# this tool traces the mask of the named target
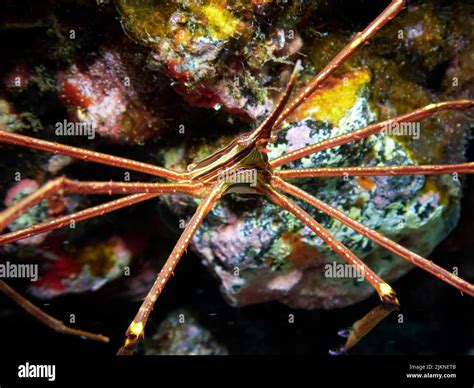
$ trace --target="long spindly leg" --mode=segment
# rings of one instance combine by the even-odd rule
[[[15,219],[42,200],[47,198],[55,194],[113,194],[126,194],[149,193],[163,194],[173,192],[180,192],[190,194],[197,194],[202,188],[201,183],[143,183],[115,182],[111,181],[107,182],[84,182],[73,180],[64,177],[60,177],[50,181],[42,186],[34,192],[26,196],[0,213],[0,232]]]
[[[132,205],[160,195],[161,194],[133,194],[96,206],[65,216],[60,217],[13,232],[0,235],[0,245],[7,244],[53,230],[62,228],[65,226],[74,224],[77,222],[100,216],[118,209]]]
[[[147,200],[160,195],[161,194],[154,194],[142,193],[124,197],[96,206],[68,215],[60,217],[41,223],[13,232],[0,235],[0,245],[10,243],[27,238],[52,230],[58,229],[88,219],[102,215],[127,206]]]
[[[289,115],[293,112],[326,80],[343,64],[365,43],[379,30],[399,13],[404,8],[405,0],[392,0],[386,9],[361,32],[356,35],[346,46],[342,51],[337,54],[328,65],[293,99],[278,118],[274,124],[274,128],[278,128]]]
[[[0,143],[11,144],[68,156],[79,159],[121,168],[153,175],[173,180],[183,180],[187,179],[186,173],[177,172],[150,164],[139,162],[132,160],[84,149],[47,141],[27,136],[9,132],[0,129]]]
[[[371,284],[378,294],[383,304],[375,308],[354,324],[344,347],[344,350],[351,348],[373,329],[376,325],[393,311],[399,307],[399,304],[393,289],[368,267],[354,254],[299,206],[287,197],[278,192],[271,185],[261,187],[261,191],[273,202],[277,205],[291,213],[323,240],[326,244],[342,258],[357,269],[363,276],[365,280]]]
[[[61,177],[47,183],[34,192],[17,202],[7,209],[0,213],[0,231],[16,218],[43,199],[59,192],[89,194],[122,194],[139,193],[67,216],[12,233],[0,236],[0,245],[8,243],[69,224],[73,221],[79,221],[90,218],[163,194],[173,192],[182,192],[198,196],[202,187],[198,184],[183,183],[179,184],[145,183],[99,182],[80,182]],[[10,287],[4,281],[0,279],[0,291],[9,297],[19,305],[27,312],[46,325],[56,331],[100,341],[108,341],[107,337],[68,327],[58,320],[52,317],[34,305]]]
[[[65,217],[59,220],[54,220],[46,223],[33,226],[20,231],[0,236],[0,245],[19,240],[49,230],[55,229],[68,224],[73,220],[78,221],[82,219],[90,218],[125,206],[151,198],[159,194],[136,194],[124,198],[119,202],[115,201],[93,208]],[[9,297],[31,315],[52,329],[60,332],[83,337],[107,342],[108,338],[103,336],[67,327],[60,321],[41,310],[15,291],[2,280],[0,280],[0,291]]]
[[[380,233],[371,229],[351,218],[339,210],[318,199],[299,188],[286,182],[279,178],[274,178],[271,183],[276,187],[304,201],[341,222],[370,239],[415,265],[425,270],[445,282],[453,286],[462,292],[474,297],[474,286],[441,267],[389,239]]]
[[[17,218],[23,214],[29,209],[38,203],[42,200],[49,197],[54,194],[58,192],[63,185],[63,181],[61,177],[50,181],[42,186],[38,189],[20,200],[4,210],[0,214],[0,234],[3,230],[7,226]]]
[[[187,248],[193,236],[205,217],[212,208],[215,202],[220,198],[224,191],[225,185],[221,183],[217,183],[206,195],[198,207],[196,211],[178,240],[175,246],[152,286],[134,319],[128,327],[124,344],[118,351],[118,355],[129,355],[134,353],[140,340],[143,338],[146,324],[150,314],[156,301],[161,294],[167,282],[173,273],[180,259]]]
[[[100,334],[96,334],[78,329],[75,329],[67,326],[61,321],[54,318],[33,304],[20,294],[13,289],[2,280],[0,280],[0,291],[10,298],[25,310],[25,311],[44,324],[55,331],[62,333],[81,337],[102,342],[108,342],[109,338]]]
[[[274,168],[321,151],[362,139],[375,134],[385,131],[389,131],[397,125],[401,123],[417,121],[430,116],[438,112],[448,110],[465,110],[474,108],[474,100],[457,100],[455,101],[443,102],[429,105],[401,116],[365,127],[346,134],[338,136],[295,150],[273,160],[270,163]]]
[[[474,162],[467,163],[438,165],[413,165],[391,166],[359,167],[314,168],[281,170],[275,171],[275,175],[283,179],[292,179],[314,177],[339,177],[362,176],[386,176],[409,175],[431,175],[455,173],[460,174],[470,174],[474,173]]]
[[[297,61],[288,83],[285,90],[279,99],[274,108],[272,112],[264,121],[264,122],[253,131],[250,136],[250,140],[259,141],[267,141],[271,140],[273,134],[274,124],[275,122],[282,112],[289,99],[297,80],[301,65],[299,60]]]

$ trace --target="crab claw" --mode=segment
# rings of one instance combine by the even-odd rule
[[[334,356],[340,356],[345,355],[347,354],[347,350],[345,346],[340,346],[339,348],[335,349],[331,349],[328,351],[329,355]]]

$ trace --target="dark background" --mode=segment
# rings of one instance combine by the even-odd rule
[[[152,334],[166,314],[178,308],[187,307],[231,354],[277,354],[326,355],[329,350],[342,342],[336,333],[339,329],[349,326],[379,302],[375,295],[368,300],[344,309],[328,311],[314,311],[294,310],[276,302],[241,308],[230,307],[221,296],[217,282],[199,262],[198,258],[192,254],[187,254],[183,258],[175,277],[170,281],[149,321],[148,332]],[[419,269],[416,269],[392,285],[398,294],[405,323],[398,325],[396,312],[390,316],[352,350],[350,354],[443,355],[474,354],[474,344],[472,330],[474,326],[473,301],[469,296],[461,296],[458,291]],[[77,326],[109,335],[112,340],[106,345],[54,333],[18,309],[2,296],[0,303],[1,318],[0,331],[1,352],[58,352],[106,354],[113,354],[121,344],[124,332],[140,305],[113,295],[114,283],[100,291],[90,295],[62,297],[53,301],[47,309],[53,316],[66,319],[71,310],[78,316]],[[472,254],[474,246],[474,180],[472,176],[467,178],[465,193],[462,203],[462,216],[458,225],[448,238],[439,245],[429,258],[446,267],[458,266],[464,278],[472,281],[474,273]],[[139,217],[146,211],[146,206],[138,205],[132,215]],[[295,315],[295,324],[289,324],[287,316],[291,313]],[[472,146],[469,153],[470,160],[474,159]]]
[[[230,307],[220,294],[218,283],[199,262],[195,255],[188,253],[183,258],[174,278],[170,281],[149,321],[147,333],[153,333],[162,319],[170,312],[180,308],[188,308],[197,318],[231,354],[287,354],[326,355],[329,349],[343,342],[336,334],[339,329],[349,326],[379,302],[375,296],[366,301],[344,309],[328,311],[313,311],[293,310],[279,303],[269,303],[241,308]],[[387,354],[474,354],[474,344],[472,332],[474,326],[473,301],[467,296],[462,297],[458,291],[418,269],[392,284],[398,294],[405,323],[397,324],[397,313],[393,314],[349,353],[370,355]],[[100,344],[54,333],[23,312],[4,297],[0,295],[0,352],[10,353],[14,352],[23,353],[30,352],[114,354],[122,343],[124,332],[139,307],[139,302],[131,302],[121,294],[120,284],[116,282],[93,294],[63,297],[53,300],[45,310],[54,316],[66,320],[71,311],[77,315],[77,327],[102,333],[111,337],[111,344]],[[457,266],[463,278],[472,282],[474,278],[474,177],[466,177],[461,220],[449,237],[439,245],[429,258],[447,268]],[[355,6],[341,1],[341,12],[363,21],[371,19],[382,8],[379,1],[361,1]],[[153,231],[153,222],[147,216],[150,203],[117,212],[117,217],[129,217],[131,225],[136,221]],[[468,149],[468,160],[474,160],[473,146]],[[290,313],[295,315],[295,324],[289,324],[287,318]]]

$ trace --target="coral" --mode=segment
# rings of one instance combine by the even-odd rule
[[[153,61],[166,71],[173,81],[175,90],[194,106],[221,109],[247,120],[262,118],[271,108],[272,87],[279,86],[274,71],[301,49],[302,41],[294,27],[302,16],[302,2],[295,2],[293,17],[286,17],[282,8],[272,2],[255,2],[210,0],[195,2],[182,0],[158,6],[154,3],[140,4],[125,0],[117,2],[125,29],[132,38],[151,48]],[[274,17],[276,21],[270,31],[266,30],[265,17],[277,13]],[[308,12],[316,7],[316,2],[305,2],[304,10]]]
[[[88,245],[71,252],[64,251],[59,244],[51,244],[47,258],[39,251],[35,259],[42,262],[43,272],[39,279],[31,286],[29,291],[35,296],[42,299],[50,299],[60,295],[75,293],[81,293],[89,291],[96,291],[111,281],[123,276],[130,264],[133,256],[133,252],[126,239],[116,236],[105,241]]]
[[[0,97],[0,125],[7,130],[13,132],[20,132],[24,130],[29,130],[38,131],[43,128],[42,123],[34,113],[28,112],[17,113],[14,109],[13,105],[7,99]]]
[[[164,125],[155,107],[163,105],[163,99],[157,98],[156,89],[150,86],[144,88],[144,85],[150,85],[142,74],[129,67],[133,60],[133,54],[129,53],[130,48],[126,42],[121,41],[114,44],[100,48],[98,57],[89,65],[75,64],[65,71],[61,71],[58,76],[58,86],[60,98],[67,105],[71,120],[82,122],[92,126],[98,134],[115,142],[140,144],[147,139],[157,135]]]
[[[243,305],[277,299],[294,307],[307,308],[334,308],[344,306],[366,298],[371,292],[371,288],[351,278],[329,278],[325,276],[325,266],[342,260],[319,239],[293,217],[279,210],[265,199],[244,200],[233,194],[230,200],[223,200],[214,210],[195,235],[194,247],[207,265],[221,281],[223,292],[232,304]],[[350,178],[299,181],[299,186],[319,198],[344,211],[357,220],[420,253],[426,255],[452,230],[459,216],[460,184],[449,177],[439,179],[425,178],[421,176]],[[268,146],[270,158],[277,157],[297,148],[366,126],[377,119],[377,113],[370,107],[371,75],[367,69],[358,69],[336,76],[294,113],[279,133],[278,140]],[[398,136],[384,133],[354,144],[324,151],[288,164],[285,168],[309,168],[319,166],[342,166],[414,164],[418,162],[404,140],[409,134]],[[406,262],[385,251],[350,229],[302,204],[325,227],[387,281],[393,281],[408,271],[410,267]],[[168,203],[181,217],[184,211],[177,209],[179,203],[174,196]],[[422,133],[423,142],[429,142],[433,133]],[[193,155],[186,150],[181,152],[174,150],[174,154]],[[461,131],[456,135],[462,140],[465,134]],[[455,138],[446,143],[457,143]],[[413,239],[414,229],[417,233]]]
[[[155,333],[151,338],[146,340],[145,347],[145,355],[228,355],[228,350],[217,342],[209,330],[201,326],[192,313],[186,310],[179,310],[172,312],[163,320]]]
[[[365,21],[347,17],[330,2],[296,0],[286,4],[276,1],[168,0],[143,2],[116,0],[118,12],[112,5],[99,7],[93,2],[73,2],[45,7],[15,3],[16,12],[5,10],[0,26],[5,57],[0,66],[0,125],[10,131],[95,149],[179,169],[202,158],[261,120],[270,110],[285,84],[296,58],[303,59],[304,70],[297,87],[301,87],[328,63]],[[296,148],[406,112],[438,100],[474,97],[473,36],[471,4],[428,1],[410,1],[407,8],[346,64],[323,88],[287,120],[275,144],[268,147],[273,158]],[[217,205],[194,238],[192,248],[219,281],[224,295],[234,306],[277,300],[293,307],[330,309],[349,305],[369,297],[371,288],[353,278],[327,278],[324,266],[341,262],[321,241],[289,215],[259,197],[243,197],[233,194]],[[146,255],[131,277],[122,276],[129,265],[136,265],[137,254],[121,229],[142,233],[142,219],[119,213],[83,223],[75,230],[60,231],[25,240],[2,249],[2,257],[34,258],[41,265],[42,277],[27,291],[44,300],[65,294],[93,292],[121,278],[120,287],[112,287],[115,296],[138,301],[145,294],[170,247],[161,243],[170,236],[163,232],[166,214],[174,226],[178,219],[189,219],[198,201],[172,194],[140,213],[154,220],[150,229],[159,254]],[[456,226],[462,184],[449,176],[437,178],[396,177],[300,180],[297,185],[418,253],[426,255]],[[296,167],[462,162],[470,116],[444,113],[423,122],[421,137],[379,135],[358,143],[313,155],[286,166]],[[1,146],[1,184],[6,207],[58,174],[80,179],[124,179],[121,173],[95,166],[89,168],[69,158]],[[221,353],[226,352],[197,321],[186,318],[186,324],[178,324],[177,315],[191,312],[172,312],[147,350],[150,354]],[[412,267],[341,224],[305,207],[309,212],[389,283],[409,271]],[[95,200],[77,196],[41,202],[9,227],[15,230],[88,205]],[[94,139],[57,139],[53,125],[66,119],[91,124],[99,136]],[[186,137],[168,131],[178,122],[186,122]],[[26,175],[21,182],[12,183],[12,171]],[[75,41],[68,36],[72,28],[76,33]],[[118,17],[129,39],[123,36]],[[350,2],[339,2],[346,8]]]

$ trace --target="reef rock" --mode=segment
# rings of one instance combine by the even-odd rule
[[[135,40],[151,48],[151,63],[166,72],[172,80],[175,90],[190,103],[197,106],[224,110],[247,120],[254,120],[263,116],[271,109],[271,90],[278,82],[279,67],[288,67],[289,59],[298,52],[302,45],[302,41],[295,27],[304,15],[315,9],[317,1],[297,1],[285,8],[274,2],[205,0],[197,2],[184,0],[164,2],[158,6],[155,2],[139,3],[126,0],[118,0],[117,4],[125,31]],[[267,22],[270,16],[273,20],[271,28]]]
[[[39,17],[17,24],[16,16],[28,16],[27,5],[18,3],[19,10],[8,11],[13,21],[0,25],[9,56],[1,66],[0,124],[8,130],[56,141],[54,124],[68,118],[92,125],[100,136],[117,143],[136,145],[122,150],[134,159],[157,162],[163,154],[165,167],[184,170],[186,165],[201,159],[236,136],[234,125],[225,134],[213,132],[187,114],[194,109],[169,109],[168,82],[192,106],[222,109],[226,126],[240,118],[258,123],[271,109],[298,55],[305,65],[299,87],[320,71],[360,28],[360,22],[340,24],[340,10],[334,10],[333,4],[349,7],[348,2],[204,0],[150,1],[144,2],[116,0],[120,18],[127,35],[146,49],[117,36],[121,26],[103,28],[119,15],[110,3],[105,14],[94,2],[68,3],[68,9],[34,6]],[[472,62],[473,33],[464,27],[472,23],[472,7],[414,1],[344,66],[334,78],[288,119],[275,144],[269,146],[269,157],[276,157],[289,151],[443,99],[474,98]],[[229,195],[214,208],[194,238],[192,247],[220,281],[224,294],[234,306],[277,300],[298,308],[339,308],[368,297],[372,289],[355,278],[328,278],[325,265],[341,264],[342,260],[293,217],[260,197]],[[436,178],[420,176],[307,180],[294,181],[302,188],[420,254],[427,255],[455,226],[459,211],[460,183],[448,175]],[[40,236],[1,248],[7,253],[28,248],[45,251],[37,257],[45,266],[41,282],[31,288],[35,295],[46,298],[66,293],[92,291],[121,276],[131,260],[131,247],[119,237],[97,241],[100,223],[110,219],[105,217],[90,221],[73,234],[78,238],[59,250],[52,243],[62,231]],[[345,166],[461,162],[464,156],[466,117],[445,112],[422,122],[420,136],[391,136],[383,134],[362,141],[306,157],[285,167]],[[93,171],[71,163],[71,159],[7,146],[2,150],[4,175],[1,179],[6,207],[60,172],[77,179],[89,179]],[[412,267],[337,222],[303,205],[310,213],[388,282],[394,281]],[[85,206],[85,198],[72,197],[66,201],[43,201],[8,227],[15,230]],[[162,133],[164,119],[187,120],[187,139],[169,139],[172,145],[181,140],[181,145],[168,150],[163,143],[140,145]],[[185,196],[173,195],[161,198],[161,206],[166,206],[182,219],[189,219],[198,202]],[[146,266],[141,275],[130,279],[129,297],[143,296],[156,270]],[[12,171],[27,171],[29,177],[12,187]],[[91,142],[84,138],[71,140],[78,146],[89,148]],[[68,37],[72,26],[77,30],[77,41]],[[159,219],[163,209],[150,216]],[[220,138],[214,143],[209,140],[214,134]],[[100,140],[92,147],[102,150]],[[134,229],[141,225],[135,221],[129,228]],[[13,44],[12,35],[23,44]],[[117,228],[129,219],[113,224]],[[202,132],[194,138],[194,130]]]
[[[159,99],[156,86],[152,87],[151,79],[147,80],[147,72],[138,71],[139,67],[134,62],[134,52],[126,41],[101,46],[98,54],[91,63],[75,63],[67,70],[58,72],[58,88],[60,97],[67,107],[71,120],[81,122],[88,125],[100,135],[115,142],[124,143],[141,143],[151,137],[156,136],[163,127],[163,123],[156,108],[163,105],[163,98]]]
[[[29,292],[36,297],[42,299],[50,299],[60,295],[96,291],[111,281],[130,273],[130,266],[134,253],[129,241],[120,237],[116,236],[102,242],[87,245],[68,252],[61,247],[62,241],[56,240],[56,242],[49,241],[47,253],[38,249],[34,258],[42,263],[40,278],[29,288]]]
[[[191,312],[184,310],[178,310],[169,314],[160,324],[155,334],[149,339],[145,339],[145,355],[228,355],[227,349],[218,343],[209,330],[200,325]]]
[[[247,197],[231,194],[218,203],[194,236],[193,246],[203,262],[220,279],[223,293],[232,304],[239,306],[273,300],[278,300],[296,308],[333,308],[345,306],[364,299],[372,292],[370,286],[353,276],[330,274],[329,270],[345,262],[307,228],[294,217],[270,203],[263,197]],[[391,177],[363,178],[354,177],[298,180],[295,184],[366,225],[422,255],[426,255],[455,227],[459,214],[460,183],[452,177],[395,176]],[[271,159],[298,148],[363,127],[377,120],[380,111],[370,105],[371,73],[367,68],[358,68],[333,78],[294,113],[280,131],[276,142],[268,146]],[[431,144],[435,133],[429,125],[420,125],[420,130],[402,135],[383,133],[351,144],[320,152],[288,164],[284,168],[303,168],[331,166],[363,166],[415,164],[420,161],[407,145],[416,142]],[[410,269],[410,265],[347,227],[302,203],[300,205],[385,280],[391,283]],[[450,141],[437,143],[437,150],[425,151],[424,157],[438,162],[445,157],[442,151],[450,148]],[[190,155],[180,148],[171,151],[167,159],[168,167],[184,168],[183,160],[172,155]],[[180,206],[176,196],[165,200],[180,217],[189,217],[190,205]],[[456,138],[464,139],[463,131],[459,131]],[[203,156],[197,151],[196,159]]]

